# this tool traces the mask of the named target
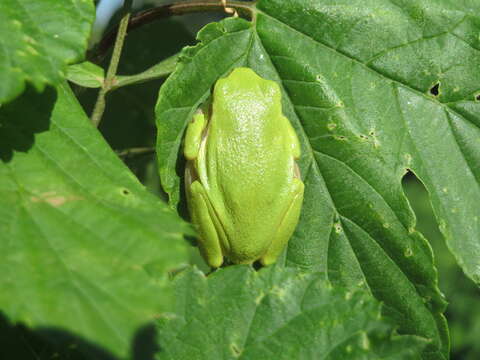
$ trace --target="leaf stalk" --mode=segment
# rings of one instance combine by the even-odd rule
[[[104,112],[106,103],[105,98],[107,93],[113,85],[121,54],[128,28],[133,0],[125,0],[123,7],[124,14],[119,24],[116,34],[114,47],[112,55],[105,79],[102,88],[100,89],[94,109],[92,113],[91,120],[95,127],[98,127]]]

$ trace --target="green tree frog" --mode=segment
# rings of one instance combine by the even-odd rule
[[[264,79],[248,68],[235,68],[226,78],[217,80],[207,111],[198,110],[186,130],[184,152],[187,162],[185,173],[185,181],[188,207],[193,222],[199,232],[199,248],[207,263],[214,268],[221,266],[225,258],[235,264],[250,264],[259,259],[264,266],[275,262],[290,238],[298,222],[303,200],[304,187],[296,161],[300,155],[300,145],[296,134],[288,119],[282,113],[281,92],[277,82]]]

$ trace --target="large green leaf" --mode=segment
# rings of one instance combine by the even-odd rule
[[[167,271],[177,269],[187,258],[182,234],[190,229],[161,202],[146,190],[118,158],[86,117],[67,85],[61,85],[56,92],[49,88],[41,95],[30,91],[0,109],[0,251],[2,258],[0,265],[0,309],[13,321],[19,321],[34,329],[44,328],[62,330],[81,336],[117,355],[124,356],[128,351],[132,337],[139,327],[162,311],[169,309],[172,294]]]
[[[177,206],[181,198],[182,158],[180,149],[184,128],[196,109],[209,95],[213,83],[237,66],[249,66],[264,77],[278,81],[284,92],[284,110],[299,134],[304,149],[300,164],[306,188],[304,205],[299,226],[290,241],[286,258],[287,264],[324,271],[334,283],[351,286],[361,283],[387,305],[388,312],[398,320],[401,332],[420,335],[435,340],[424,354],[425,359],[448,358],[448,333],[442,313],[446,305],[438,289],[431,248],[421,234],[415,230],[415,218],[403,193],[400,181],[408,169],[413,170],[428,188],[440,227],[452,251],[467,274],[476,281],[480,273],[480,209],[479,164],[480,110],[475,95],[479,63],[477,38],[479,5],[473,2],[417,1],[384,2],[379,0],[352,1],[262,0],[254,7],[255,21],[251,24],[241,19],[231,19],[205,27],[199,35],[200,44],[183,52],[181,63],[162,88],[157,105],[159,169],[163,184],[170,196],[172,206]]]
[[[30,82],[38,91],[43,90],[45,84],[56,84],[63,79],[66,64],[81,59],[87,47],[87,43],[94,17],[94,6],[92,0],[43,0],[39,1],[25,0],[1,0],[0,8],[0,103],[8,101],[19,95],[25,89],[25,82]]]
[[[392,327],[381,319],[379,304],[365,291],[346,291],[340,288],[334,288],[317,273],[303,273],[297,270],[274,266],[263,269],[258,273],[248,266],[234,266],[214,272],[207,278],[194,268],[180,274],[176,280],[177,296],[178,300],[175,315],[158,321],[159,353],[157,359],[327,359],[331,360],[378,359],[417,359],[420,351],[426,344],[425,339],[412,336],[391,337]]]
[[[472,1],[395,1],[387,3],[378,0],[360,1],[324,1],[319,5],[306,1],[291,1],[287,3],[275,0],[265,0],[258,4],[265,13],[259,15],[257,30],[263,45],[272,56],[272,62],[294,104],[296,112],[310,140],[321,133],[325,136],[311,141],[313,149],[346,164],[376,190],[395,211],[400,193],[399,179],[406,167],[412,169],[425,184],[429,191],[439,224],[449,246],[464,270],[474,280],[480,283],[480,189],[479,104],[474,95],[479,90],[480,42],[477,36],[480,26],[480,3]],[[304,93],[309,89],[324,96],[321,103],[314,103]],[[309,17],[299,16],[305,3],[309,4]],[[302,68],[302,75],[290,77],[292,67]],[[438,84],[438,96],[432,96],[434,86]],[[314,118],[323,118],[324,122],[315,121],[315,128],[311,125]],[[300,51],[308,56],[291,58]],[[312,105],[328,109],[307,108]],[[306,54],[316,54],[315,59]]]

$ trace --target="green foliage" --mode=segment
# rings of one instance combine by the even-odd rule
[[[449,324],[451,339],[452,359],[475,360],[480,358],[480,345],[478,341],[478,335],[480,331],[480,308],[479,304],[480,290],[472,281],[465,277],[452,255],[449,253],[435,220],[426,191],[422,184],[411,177],[407,177],[403,185],[418,219],[418,228],[431,242],[435,255],[436,262],[439,272],[439,285],[449,303],[447,308],[446,315]]]
[[[79,64],[75,64],[68,67],[67,74],[67,79],[73,83],[88,88],[98,88],[103,85],[104,77],[104,70],[97,65],[87,61]]]
[[[426,345],[425,339],[409,336],[391,337],[392,327],[381,319],[380,305],[364,291],[347,291],[341,288],[335,288],[323,280],[321,274],[274,266],[263,269],[258,272],[247,266],[236,266],[216,271],[207,278],[195,268],[182,272],[175,280],[178,301],[174,315],[157,321],[160,350],[158,359],[327,359],[335,360],[346,359],[415,359],[418,351]]]
[[[40,1],[22,0],[1,0],[0,5],[0,67],[0,103],[9,101],[24,91],[25,82],[29,82],[39,91],[43,90],[46,84],[56,85],[60,83],[64,77],[65,65],[73,62],[82,58],[86,48],[91,26],[94,16],[94,7],[92,1],[78,0],[44,0]]]
[[[93,65],[84,55],[94,15],[92,0],[1,0],[0,11],[0,274],[0,358],[11,359],[163,359],[196,358],[395,359],[448,359],[450,351],[445,309],[452,334],[453,355],[466,360],[478,359],[480,256],[480,103],[479,99],[480,3],[475,0],[454,1],[446,0],[264,0],[232,3],[252,18],[230,18],[206,25],[198,34],[198,43],[193,46],[193,38],[177,20],[153,22],[129,33],[111,93],[107,96],[107,109],[97,131],[84,114],[91,112],[108,63]],[[258,271],[246,266],[231,266],[209,274],[197,251],[182,238],[194,232],[173,210],[184,216],[182,141],[185,127],[198,107],[209,97],[213,83],[239,65],[250,67],[261,76],[278,82],[283,92],[284,113],[291,120],[302,144],[301,172],[306,188],[300,223],[279,263]],[[157,162],[152,155],[124,157],[126,167],[113,150],[153,146],[157,122]],[[408,170],[416,174],[428,192],[406,180],[407,201],[401,182]],[[167,192],[169,205],[153,194],[163,194]],[[66,77],[74,83],[75,95],[64,81]],[[163,189],[158,188],[157,165]],[[419,218],[418,226],[410,202]]]
[[[61,85],[54,91],[50,88],[41,95],[28,91],[21,97],[0,109],[0,121],[7,130],[0,139],[2,161],[0,165],[0,250],[2,254],[0,290],[0,308],[13,320],[22,322],[31,327],[60,327],[79,334],[117,354],[123,354],[127,351],[131,337],[138,327],[158,313],[169,308],[171,296],[165,270],[172,270],[184,261],[186,253],[182,235],[188,229],[166,207],[145,189],[119,160],[86,118],[67,85]]]

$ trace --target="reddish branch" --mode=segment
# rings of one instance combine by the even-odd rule
[[[127,32],[141,26],[163,18],[167,18],[171,16],[210,11],[215,11],[228,13],[228,8],[232,8],[236,10],[240,16],[251,17],[253,3],[249,3],[236,1],[232,2],[228,2],[228,7],[227,9],[223,6],[220,0],[213,1],[193,1],[174,3],[142,11],[130,17],[128,25]],[[99,63],[113,44],[114,44],[118,30],[117,26],[107,33],[102,39],[89,56],[90,60],[96,63]]]

